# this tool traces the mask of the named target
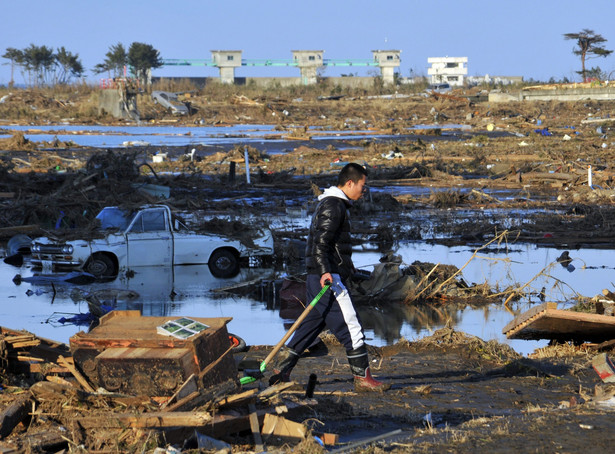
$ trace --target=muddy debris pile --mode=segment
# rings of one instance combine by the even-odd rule
[[[589,426],[606,429],[599,442],[608,445],[614,441],[607,412],[615,390],[609,383],[602,384],[591,364],[591,354],[574,345],[542,348],[533,358],[522,358],[506,345],[485,341],[445,327],[415,342],[402,341],[384,348],[369,347],[373,375],[394,385],[387,393],[354,393],[343,348],[323,336],[329,355],[308,355],[300,361],[293,373],[294,381],[270,387],[260,382],[238,388],[237,382],[224,382],[204,390],[188,379],[177,396],[98,390],[80,373],[78,362],[63,345],[40,339],[28,333],[3,329],[0,335],[0,376],[4,393],[0,394],[0,447],[6,452],[58,452],[65,449],[124,452],[237,452],[269,450],[324,453],[337,448],[356,453],[376,445],[390,452],[508,452],[525,448],[529,436],[542,446],[563,443],[573,451],[587,443]],[[271,348],[254,346],[236,358],[241,370],[265,357]],[[573,439],[564,438],[572,431]]]

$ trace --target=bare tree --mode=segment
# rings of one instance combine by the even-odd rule
[[[583,81],[587,80],[586,60],[590,58],[602,57],[606,57],[612,53],[612,50],[608,50],[598,44],[606,42],[607,40],[599,34],[597,34],[592,30],[588,29],[584,29],[580,32],[576,33],[568,33],[563,35],[566,40],[577,40],[577,47],[573,48],[573,53],[581,57],[582,69],[581,71],[577,71],[577,73],[582,75]]]

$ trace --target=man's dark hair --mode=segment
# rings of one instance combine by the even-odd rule
[[[356,183],[361,180],[363,176],[367,176],[368,172],[362,165],[355,163],[348,163],[343,167],[338,176],[337,185],[339,187],[343,187],[348,180],[352,181]]]

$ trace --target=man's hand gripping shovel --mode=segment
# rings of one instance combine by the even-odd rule
[[[240,384],[245,385],[253,382],[263,377],[265,371],[268,364],[276,355],[285,343],[298,327],[321,298],[331,286],[331,282],[327,282],[326,284],[307,307],[279,342],[275,346],[268,356],[261,362],[259,370],[249,371],[245,371],[246,375],[240,379]]]

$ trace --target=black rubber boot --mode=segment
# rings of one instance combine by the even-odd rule
[[[389,389],[391,385],[380,382],[374,379],[371,375],[369,364],[369,360],[367,351],[367,347],[364,345],[355,349],[347,351],[347,357],[354,379],[354,387],[356,392],[383,392]]]
[[[273,367],[274,375],[271,376],[269,380],[269,385],[271,386],[281,382],[289,382],[292,370],[297,363],[300,357],[299,353],[287,347],[284,347],[278,354]]]

